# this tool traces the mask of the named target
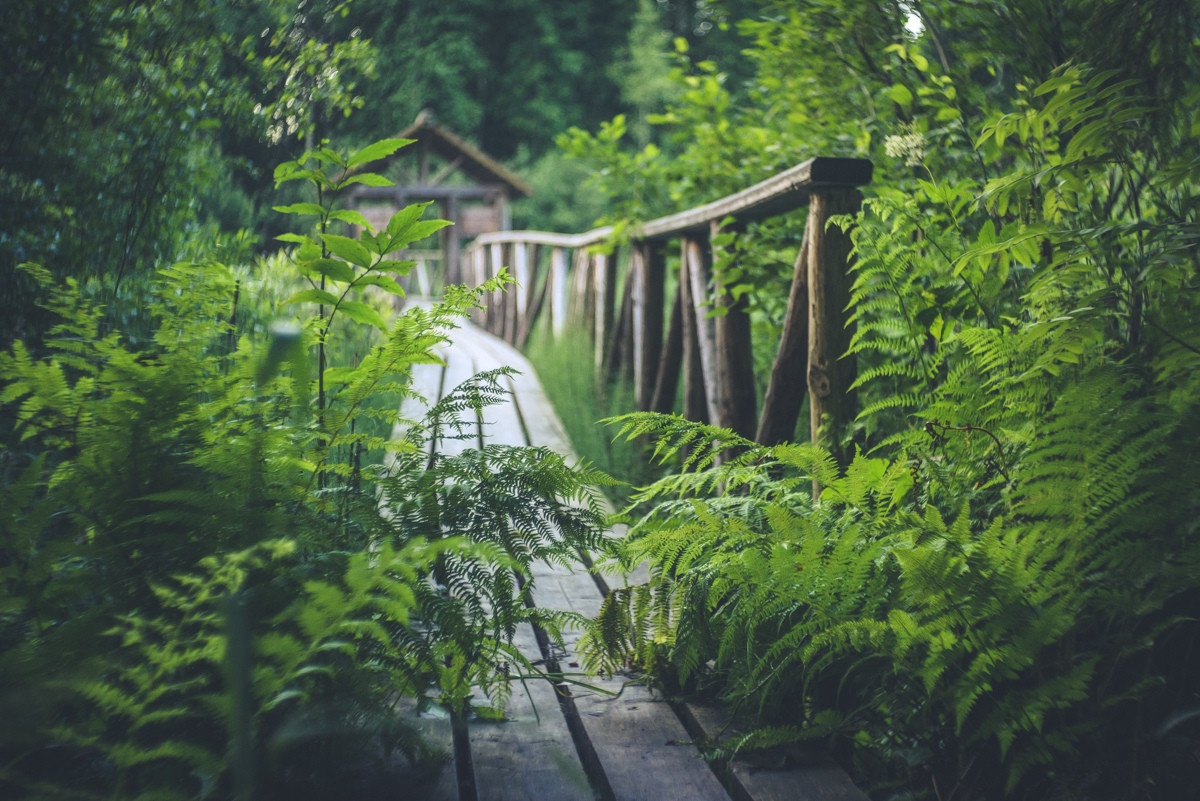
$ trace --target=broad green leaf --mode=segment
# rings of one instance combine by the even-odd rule
[[[431,205],[432,201],[428,202],[409,205],[393,214],[386,227],[386,232],[390,237],[395,237],[405,228],[421,218],[426,208]]]
[[[311,243],[315,245],[315,242],[309,237],[301,234],[291,233],[285,233],[277,236],[275,238],[280,241],[302,244],[307,244]]]
[[[391,276],[384,273],[373,272],[360,278],[356,282],[356,286],[376,286],[384,289],[395,295],[403,297],[405,293],[402,287]]]
[[[414,223],[392,239],[389,250],[394,250],[405,246],[415,241],[423,239],[437,231],[453,224],[449,221],[443,220],[426,220]]]
[[[329,215],[330,219],[334,219],[351,224],[360,226],[365,229],[369,230],[373,230],[369,221],[359,212],[355,210],[344,209],[340,209],[331,212]]]
[[[361,173],[350,176],[338,184],[338,188],[342,188],[354,184],[362,184],[367,186],[382,187],[394,186],[394,182],[380,175],[373,173]]]
[[[325,209],[317,203],[307,202],[299,202],[288,205],[280,206],[274,206],[273,210],[280,213],[290,214],[311,215],[321,216],[325,213]]]
[[[375,308],[365,303],[357,301],[343,301],[338,310],[351,319],[377,328],[382,331],[386,332],[388,327],[387,322]]]
[[[328,277],[336,281],[347,283],[354,281],[355,273],[352,267],[345,262],[337,259],[322,258],[307,262],[302,265],[311,273],[315,272]]]
[[[355,367],[333,367],[326,369],[324,375],[324,380],[327,385],[336,385],[347,384],[351,382],[359,372],[359,368]]]
[[[322,239],[330,251],[339,257],[364,268],[370,268],[372,261],[372,256],[365,246],[359,241],[343,236],[332,234],[323,234]]]
[[[383,260],[374,266],[379,270],[385,270],[389,272],[405,276],[411,273],[412,268],[416,266],[416,262],[411,260]]]
[[[318,289],[307,289],[296,293],[284,301],[281,305],[288,305],[302,303],[314,303],[332,306],[337,304],[338,300],[336,296],[326,291]]]
[[[400,138],[388,138],[369,144],[349,157],[347,164],[350,169],[388,156],[403,147],[411,144],[416,140]]]
[[[905,108],[911,108],[914,98],[912,92],[907,87],[902,84],[894,84],[885,91],[885,95],[894,102]]]

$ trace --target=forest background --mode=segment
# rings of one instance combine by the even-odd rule
[[[46,720],[36,732],[4,733],[5,780],[49,791],[57,774],[120,797],[195,783],[195,795],[246,789],[238,708],[212,689],[225,666],[169,632],[198,631],[214,644],[220,598],[258,590],[249,635],[272,668],[255,678],[256,726],[293,745],[295,699],[355,699],[357,711],[435,685],[450,708],[497,677],[506,626],[522,614],[504,593],[516,551],[478,531],[436,543],[438,483],[471,466],[404,464],[392,475],[366,468],[388,414],[365,403],[389,368],[402,373],[475,298],[455,293],[434,317],[383,327],[367,305],[327,305],[328,294],[298,296],[315,374],[269,328],[289,270],[326,285],[386,284],[384,248],[435,231],[407,212],[364,252],[331,233],[332,212],[302,205],[337,172],[399,145],[370,144],[408,125],[422,108],[530,178],[539,194],[514,211],[518,226],[581,231],[599,218],[622,226],[723,196],[815,155],[868,156],[877,166],[862,214],[853,220],[858,419],[825,450],[789,445],[767,448],[669,418],[630,417],[627,432],[658,434],[668,455],[699,444],[742,448],[727,463],[667,460],[667,476],[640,496],[625,560],[650,559],[654,583],[613,597],[594,636],[596,665],[636,661],[669,688],[709,691],[757,712],[764,725],[745,747],[826,738],[878,797],[890,798],[1192,798],[1200,786],[1197,628],[1200,404],[1200,202],[1200,20],[1187,0],[724,2],[234,2],[218,5],[64,0],[16,5],[0,35],[0,341],[4,346],[4,636],[5,720]],[[757,348],[776,337],[802,220],[739,234],[717,276],[753,315]],[[422,575],[496,589],[486,602],[450,610],[420,593]],[[550,512],[589,479],[556,465],[534,499]],[[422,428],[427,437],[496,393],[487,376]],[[279,789],[313,787],[304,741],[274,767]],[[387,484],[414,503],[397,521],[379,519],[373,486]],[[404,625],[344,643],[384,608],[393,620],[423,619],[425,640]],[[363,549],[383,537],[394,549],[388,582],[370,576]],[[42,673],[59,664],[104,665],[103,682]],[[147,658],[179,679],[161,696],[138,666]],[[574,541],[546,545],[598,544],[593,520],[565,520]],[[112,655],[94,621],[110,622],[124,646]],[[516,498],[486,497],[495,514],[512,514]],[[516,453],[505,464],[517,476],[538,462]],[[388,733],[419,765],[423,754],[400,732]],[[318,215],[317,232],[297,227],[303,213]],[[377,714],[354,720],[381,737]],[[268,619],[285,635],[261,640]],[[277,255],[277,235],[298,248]]]

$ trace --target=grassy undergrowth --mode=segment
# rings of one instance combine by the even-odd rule
[[[622,482],[603,488],[610,500],[619,507],[624,506],[631,496],[635,487],[645,485],[659,476],[659,470],[651,465],[643,443],[613,440],[616,430],[599,422],[606,418],[626,413],[635,407],[633,388],[627,380],[607,384],[597,379],[591,360],[592,343],[585,331],[569,330],[557,337],[540,327],[530,339],[526,352],[564,426],[576,453],[584,460]]]

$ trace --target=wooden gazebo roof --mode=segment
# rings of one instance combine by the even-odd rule
[[[424,159],[429,152],[436,155],[480,185],[503,185],[512,196],[530,196],[533,192],[532,188],[520,178],[474,145],[447,129],[435,123],[429,111],[422,111],[413,123],[398,133],[397,138],[415,139]],[[388,158],[403,157],[405,149]]]

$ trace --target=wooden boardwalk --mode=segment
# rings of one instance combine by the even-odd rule
[[[417,715],[415,708],[401,714],[454,756],[453,770],[448,765],[437,781],[406,797],[443,801],[821,801],[865,801],[865,797],[830,759],[818,754],[801,766],[775,770],[737,763],[715,768],[702,759],[693,743],[721,736],[729,721],[722,711],[665,701],[628,677],[594,678],[588,683],[612,692],[612,696],[544,681],[513,685],[505,722],[472,722],[455,736],[449,720]],[[530,364],[511,345],[467,323],[440,353],[447,365],[419,365],[414,374],[415,386],[431,401],[478,372],[507,365],[521,371],[510,378],[511,401],[485,409],[479,442],[546,446],[572,457],[569,441]],[[572,610],[591,617],[597,613],[608,585],[604,577],[591,575],[582,565],[572,571],[540,563],[534,567],[536,604],[543,608]],[[575,643],[579,633],[568,636],[565,650],[552,649],[545,636],[526,624],[515,639],[525,655],[553,671],[578,671]],[[581,369],[592,369],[590,359],[581,359]],[[421,409],[404,409],[411,420]]]

